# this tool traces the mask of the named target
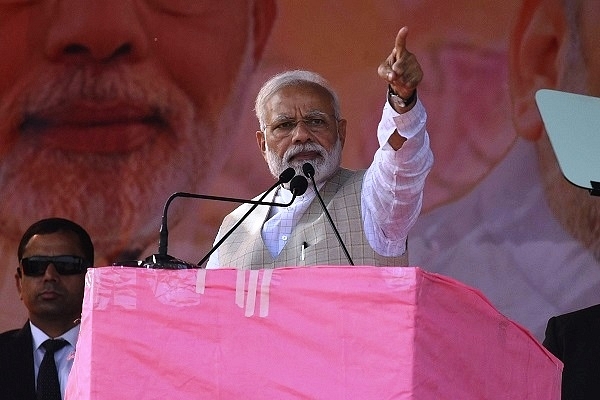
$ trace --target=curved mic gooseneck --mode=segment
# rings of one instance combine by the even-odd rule
[[[318,200],[319,201],[326,216],[345,255],[350,265],[354,266],[354,263],[331,217],[322,198],[319,193],[314,177],[315,173],[315,168],[308,162],[303,164],[302,169],[305,176],[310,179]]]
[[[199,268],[199,265],[190,263],[175,258],[167,254],[168,240],[168,209],[171,203],[174,199],[179,197],[194,198],[225,201],[254,204],[254,208],[259,205],[265,205],[288,206],[292,204],[294,198],[287,204],[283,204],[249,200],[235,198],[214,196],[182,192],[178,192],[171,195],[165,203],[163,211],[159,236],[159,244],[158,253],[152,255],[148,257],[142,262],[137,262],[137,266],[141,266],[147,268],[172,269],[182,269]],[[272,190],[280,184],[290,182],[296,174],[293,168],[288,168],[280,174],[277,183],[270,188],[267,193]]]
[[[209,258],[245,219],[260,205],[288,206],[292,204],[296,197],[302,195],[306,192],[308,185],[307,179],[300,175],[295,175],[295,171],[290,167],[283,172],[276,184],[271,187],[260,197],[258,201],[248,202],[254,205],[236,222],[236,223],[231,229],[224,234],[221,238],[210,250],[197,264],[199,266],[203,265]],[[290,184],[290,190],[293,196],[288,204],[270,203],[263,202],[267,195],[278,186],[283,183],[287,183],[288,181]],[[288,170],[291,170],[293,178],[287,179],[290,173],[286,174]],[[286,181],[282,180],[282,175],[285,175]]]
[[[221,201],[253,204],[258,205],[270,205],[286,207],[292,204],[295,198],[292,198],[289,203],[279,203],[265,202],[261,201],[264,197],[257,201],[230,197],[214,196],[210,195],[198,194],[183,192],[176,192],[169,197],[165,203],[163,211],[161,225],[159,233],[159,241],[158,254],[161,256],[167,256],[168,240],[168,209],[172,201],[176,198],[192,198]],[[280,184],[289,183],[295,175],[295,172],[293,168],[288,168],[281,173],[278,180],[265,194],[272,190]]]

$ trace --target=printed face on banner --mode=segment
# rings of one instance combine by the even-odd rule
[[[222,162],[214,150],[233,139],[235,117],[244,103],[245,87],[264,45],[271,23],[267,17],[272,14],[270,2],[251,2],[239,0],[226,3],[190,0],[179,1],[59,2],[52,1],[0,0],[0,96],[0,217],[3,234],[17,238],[32,221],[51,216],[64,216],[85,224],[98,248],[100,258],[110,261],[124,254],[140,252],[155,238],[162,207],[167,197],[176,190],[194,191],[208,184],[210,176]]]
[[[560,169],[553,149],[544,131],[543,124],[533,97],[538,89],[549,89],[600,97],[600,52],[597,45],[600,38],[600,30],[595,22],[600,15],[600,3],[592,1],[575,1],[562,3],[548,0],[526,2],[512,39],[511,87],[513,96],[515,126],[519,135],[536,143],[539,158],[540,172],[547,202],[556,218],[575,239],[591,250],[596,260],[600,261],[600,202],[586,191],[567,182]]]
[[[269,3],[151,0],[110,2],[75,2],[67,8],[64,1],[0,0],[0,173],[0,222],[4,241],[16,242],[25,228],[36,219],[53,215],[69,217],[86,225],[99,250],[98,264],[129,254],[146,256],[156,243],[163,204],[170,193],[183,190],[250,198],[273,182],[255,142],[256,119],[246,96],[252,97],[267,78],[285,69],[312,69],[327,78],[338,93],[347,123],[342,165],[351,168],[367,168],[377,147],[375,132],[385,97],[385,85],[377,75],[377,65],[389,54],[390,44],[401,26],[409,27],[408,48],[418,57],[425,75],[418,92],[428,112],[428,129],[436,161],[425,188],[422,222],[435,212],[469,197],[510,155],[519,136],[533,139],[514,124],[509,83],[509,37],[523,1],[461,0],[454,2],[415,0],[345,1],[343,8],[333,0],[305,0],[301,8],[293,1],[277,1],[277,23],[271,24]],[[172,208],[170,254],[195,262],[211,244],[227,206],[202,201],[196,210],[183,210],[179,203]],[[583,74],[566,74],[555,82],[557,88],[600,96],[600,57],[596,47],[600,30],[596,28],[600,6],[593,1],[582,1],[581,40],[585,63],[561,60],[560,65],[582,67]],[[587,193],[567,197],[570,188],[559,186],[548,194],[555,215],[600,238],[587,224],[595,210]],[[481,247],[468,243],[470,251],[454,251],[456,243],[419,254],[416,247],[417,231],[413,229],[411,259],[432,261],[423,266],[434,269],[439,260],[441,273],[462,269],[478,255],[489,261]],[[550,171],[554,161],[549,147],[543,148],[544,140],[531,140],[541,150],[543,171]],[[274,28],[258,72],[249,78],[265,43],[265,26]],[[591,215],[571,219],[568,204],[584,205]],[[0,289],[0,304],[11,304],[19,302],[14,293]],[[524,243],[501,239],[507,235],[500,230],[495,247],[509,243],[517,251]],[[518,239],[539,243],[539,233],[529,230]],[[544,182],[564,183],[555,167]],[[494,209],[509,209],[496,206],[501,200],[491,194],[483,199]],[[14,326],[9,315],[0,315],[0,324],[7,328]],[[466,229],[456,233],[457,240],[472,240]],[[510,312],[523,308],[520,301],[510,301]],[[10,256],[10,247],[0,242],[0,249]],[[498,270],[511,263],[502,258]],[[532,154],[530,163],[537,165],[537,154]],[[337,10],[346,18],[331,18]],[[473,208],[466,208],[465,216],[473,215]],[[489,294],[485,282],[477,286]],[[502,288],[501,299],[508,297]]]
[[[214,151],[235,140],[239,130],[237,117],[245,105],[251,73],[261,57],[275,17],[275,4],[271,1],[236,0],[227,2],[189,0],[97,1],[73,2],[49,0],[0,0],[0,226],[0,255],[15,262],[0,268],[0,302],[7,311],[0,316],[0,331],[19,325],[27,317],[15,291],[13,278],[18,240],[25,229],[36,220],[57,216],[69,218],[86,226],[95,244],[98,265],[105,265],[113,261],[145,257],[148,248],[155,248],[164,203],[172,192],[205,190],[225,159]],[[183,208],[177,205],[170,210],[173,227],[183,218]]]

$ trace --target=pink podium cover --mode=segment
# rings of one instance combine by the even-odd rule
[[[477,291],[454,280],[413,267],[314,267],[251,271],[223,270],[161,270],[120,267],[105,267],[88,270],[80,336],[67,390],[67,399],[361,399],[507,399],[559,399],[562,364],[548,352],[524,329],[502,315]]]

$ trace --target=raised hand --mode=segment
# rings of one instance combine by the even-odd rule
[[[406,41],[409,29],[405,26],[400,29],[397,35],[393,49],[391,53],[387,58],[378,68],[378,75],[387,82],[395,93],[404,99],[409,99],[423,78],[423,72],[419,63],[415,55],[406,49]]]

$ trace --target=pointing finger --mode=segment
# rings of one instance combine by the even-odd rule
[[[396,54],[396,57],[400,57],[401,54],[405,51],[406,47],[406,40],[408,33],[408,28],[405,26],[400,29],[398,33],[395,41],[395,45],[394,49]]]

